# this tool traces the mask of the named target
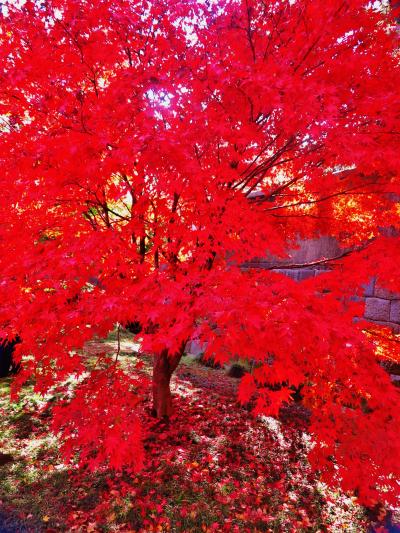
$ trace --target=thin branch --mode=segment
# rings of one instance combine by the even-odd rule
[[[253,59],[253,61],[256,61],[256,54],[252,35],[251,24],[251,8],[248,3],[248,0],[246,0],[247,23],[246,33],[251,50]]]
[[[120,352],[120,346],[121,348],[120,341],[120,325],[118,322],[117,331],[117,348],[115,361],[114,365],[115,364],[119,361],[118,360]]]
[[[265,210],[270,212],[291,207],[296,207],[302,205],[310,205],[319,203],[330,199],[335,197],[347,195],[379,194],[384,194],[386,191],[371,191],[363,192],[365,191],[353,192],[359,189],[371,185],[377,185],[376,181],[364,184],[360,184],[348,189],[336,192],[314,200],[307,200],[291,203],[292,204],[274,206]],[[255,202],[262,203],[268,200],[268,197],[265,196],[255,199]]]
[[[306,268],[314,266],[322,265],[341,259],[350,255],[355,252],[359,252],[363,250],[368,247],[371,241],[370,241],[365,244],[358,247],[343,251],[342,253],[336,256],[329,258],[324,258],[317,260],[305,263],[297,263],[278,265],[274,265],[270,267],[266,267],[265,270],[292,269],[297,269]]]

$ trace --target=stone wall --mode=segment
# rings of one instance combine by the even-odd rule
[[[326,270],[326,267],[319,265],[315,265],[307,267],[291,268],[286,268],[284,266],[306,264],[316,262],[322,259],[338,257],[343,251],[338,246],[334,238],[324,236],[319,239],[314,239],[306,241],[299,241],[298,247],[290,252],[287,259],[282,260],[270,257],[262,258],[256,258],[243,264],[244,269],[251,268],[271,268],[286,275],[299,282],[319,274]],[[365,300],[364,318],[372,322],[388,326],[396,333],[400,333],[400,294],[394,294],[379,286],[376,282],[376,278],[371,276],[371,280],[365,288],[364,296]]]
[[[318,239],[299,241],[297,247],[289,252],[288,259],[278,259],[273,257],[255,258],[241,265],[243,269],[258,268],[271,268],[299,282],[318,275],[328,269],[323,265],[314,264],[308,267],[286,268],[290,265],[301,265],[317,262],[322,259],[339,257],[343,252],[334,238],[325,236]],[[381,324],[390,327],[396,333],[400,333],[400,295],[389,292],[378,285],[374,276],[365,288],[364,295],[365,303],[364,318],[373,323]],[[186,352],[199,358],[204,351],[206,344],[202,344],[197,340],[192,340],[187,344]]]
[[[364,317],[370,321],[382,324],[391,327],[395,333],[400,333],[400,296],[380,287],[376,282],[376,278],[372,278],[366,289],[364,294],[365,298],[365,306]]]

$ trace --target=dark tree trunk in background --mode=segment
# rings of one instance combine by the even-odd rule
[[[168,418],[172,413],[172,397],[170,389],[170,381],[173,373],[177,367],[183,354],[185,345],[187,343],[184,343],[181,349],[177,353],[170,356],[167,350],[163,350],[161,353],[154,356],[153,375],[153,415],[159,418],[163,417]]]
[[[14,348],[17,343],[21,342],[18,337],[11,341],[3,340],[5,341],[0,341],[0,378],[9,376],[17,373],[20,368],[20,364],[14,363],[13,356]]]

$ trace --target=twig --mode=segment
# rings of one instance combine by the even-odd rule
[[[120,352],[120,325],[118,322],[117,333],[117,353],[116,351],[115,365],[118,361],[118,359]]]

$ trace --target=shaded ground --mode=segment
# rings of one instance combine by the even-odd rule
[[[42,526],[38,523],[35,527],[31,519],[26,520],[22,520],[15,515],[16,514],[9,510],[5,512],[0,511],[0,533],[31,533],[38,532],[42,531]]]
[[[115,473],[105,470],[92,474],[80,471],[73,465],[64,465],[58,453],[56,437],[50,436],[47,429],[51,411],[44,409],[46,403],[28,387],[18,404],[9,405],[7,381],[0,383],[0,451],[13,457],[0,466],[0,532],[31,532],[76,531],[81,532],[136,531],[209,532],[216,531],[283,532],[366,531],[368,522],[362,510],[350,497],[329,491],[310,470],[305,455],[310,442],[305,431],[307,422],[305,410],[295,406],[284,411],[280,420],[263,416],[255,420],[235,402],[236,380],[228,377],[223,370],[216,370],[201,366],[189,358],[185,358],[173,381],[175,414],[168,426],[148,417],[145,423],[145,446],[148,461],[140,473],[129,472]],[[136,362],[134,351],[137,347],[125,334],[121,341],[121,362],[128,368]],[[102,351],[114,352],[116,347],[115,336],[104,342],[91,343],[85,352],[89,359]],[[150,398],[145,398],[143,406],[145,412],[150,412]],[[146,371],[150,371],[150,358],[145,359]]]

